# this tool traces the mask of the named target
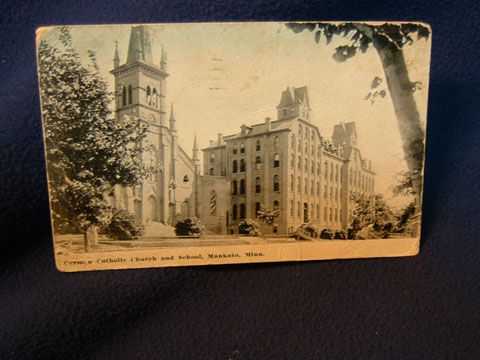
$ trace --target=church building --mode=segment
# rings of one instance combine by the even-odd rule
[[[167,55],[162,47],[158,63],[154,62],[150,36],[146,26],[136,26],[131,28],[128,50],[125,62],[121,64],[118,47],[116,47],[111,73],[114,77],[115,89],[115,119],[120,122],[124,116],[134,116],[149,127],[142,146],[145,150],[142,154],[142,161],[153,170],[142,184],[134,188],[116,187],[114,199],[116,205],[134,214],[144,224],[152,226],[157,223],[174,225],[177,219],[197,214],[196,186],[200,169],[199,153],[196,141],[191,156],[179,145],[174,105],[166,106],[166,82],[169,75],[167,71]]]

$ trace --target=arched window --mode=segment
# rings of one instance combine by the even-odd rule
[[[301,152],[302,150],[302,144],[301,139],[298,139],[298,151]]]
[[[314,187],[314,182],[315,181],[311,180],[310,187],[310,194],[313,195],[314,195],[315,188]]]
[[[279,145],[279,137],[277,136],[275,136],[274,141],[274,146],[276,149]]]
[[[132,87],[130,84],[128,87],[128,104],[132,104]]]
[[[320,196],[320,182],[317,181],[316,186],[316,196]]]
[[[297,193],[300,193],[301,191],[301,179],[299,176],[297,179]]]
[[[256,140],[256,151],[260,151],[261,149],[261,144],[260,140]]]
[[[292,175],[290,175],[290,189],[293,193],[294,189],[294,176]]]
[[[260,177],[256,177],[255,182],[255,193],[260,193],[261,191],[261,179]]]
[[[233,220],[237,220],[238,216],[238,208],[237,204],[233,204],[232,209],[232,218]]]
[[[316,205],[316,216],[317,220],[320,220],[320,206],[318,205]]]
[[[274,166],[275,168],[280,166],[280,156],[279,154],[275,154],[274,157]]]
[[[307,156],[308,154],[308,143],[305,143],[305,147],[304,151]]]
[[[245,172],[246,170],[246,164],[244,159],[241,159],[240,162],[240,172]]]
[[[324,188],[324,198],[327,199],[328,192],[327,187],[327,185],[325,185]]]
[[[185,175],[183,179],[184,184],[185,183],[188,183],[189,182],[189,178],[188,175]]]
[[[317,166],[317,172],[316,170],[317,175],[320,175],[320,164],[318,161]]]
[[[335,200],[338,201],[338,189],[335,189]]]
[[[245,153],[245,145],[243,144],[241,144],[240,149],[240,153]]]
[[[300,218],[301,214],[301,207],[300,202],[297,202],[297,217]]]
[[[301,135],[303,135],[303,131],[302,126],[300,123],[298,129],[298,134]]]
[[[293,217],[294,215],[294,201],[292,200],[290,200],[290,216]]]
[[[255,205],[255,217],[257,218],[261,209],[261,204],[258,202],[256,202]]]
[[[298,156],[298,161],[297,166],[300,171],[301,169],[301,156]]]
[[[295,136],[293,134],[291,137],[291,148],[294,149],[295,149],[295,142],[296,144],[295,140]]]
[[[245,204],[240,204],[240,218],[241,220],[246,218],[246,208]]]
[[[235,146],[234,144],[232,151],[233,154],[236,155],[238,151],[237,150],[236,144]]]
[[[306,157],[304,160],[304,171],[307,172],[308,172],[308,160]]]
[[[246,180],[242,179],[240,181],[240,195],[245,195],[246,191],[246,188],[245,181]]]
[[[311,164],[311,173],[314,174],[315,167],[314,166],[314,162],[312,159]]]
[[[237,180],[233,180],[232,185],[232,195],[237,195]]]
[[[330,197],[328,198],[333,199],[333,189],[330,185]]]
[[[338,182],[339,172],[339,167],[340,166],[336,165],[335,170],[335,181]]]
[[[304,179],[304,192],[307,196],[308,192],[308,180],[306,179]]]
[[[276,192],[280,191],[280,187],[279,176],[277,175],[275,175],[274,178],[273,191],[278,191]]]
[[[280,201],[277,200],[273,201],[273,208],[274,210],[278,210],[279,208],[279,202]]]
[[[150,86],[147,86],[146,98],[148,106],[149,105],[151,105],[151,101],[152,101],[151,97],[152,93],[151,95],[151,90]]]
[[[327,209],[328,208],[324,207],[324,212],[323,213],[324,215],[323,218],[325,222],[327,219]]]
[[[306,126],[305,131],[305,137],[307,141],[309,137],[309,130]]]
[[[156,108],[157,108],[157,92],[156,88],[154,88],[152,94],[152,106]]]
[[[212,175],[214,175],[214,168],[210,168],[209,174]]]
[[[237,160],[233,160],[232,167],[232,171],[233,173],[237,173],[238,169],[238,165]]]
[[[294,168],[295,162],[295,157],[293,153],[291,155],[291,162],[290,166],[293,168]]]
[[[214,163],[215,161],[215,155],[216,154],[212,153],[210,155],[210,163]]]
[[[261,168],[261,157],[259,156],[257,156],[255,160],[255,166],[256,170],[262,169]]]
[[[126,106],[127,104],[127,89],[124,87],[122,87],[122,106]]]
[[[330,180],[333,181],[334,170],[334,166],[332,162],[330,165]]]

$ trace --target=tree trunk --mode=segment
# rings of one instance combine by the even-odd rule
[[[90,225],[84,232],[84,240],[85,252],[89,252],[90,251],[92,247],[94,247],[98,245],[98,229],[96,225]]]
[[[413,187],[413,192],[415,199],[415,214],[419,215],[421,211],[422,201],[423,168],[424,160],[424,132],[413,94],[412,84],[408,76],[408,72],[402,50],[390,43],[384,44],[373,37],[373,43],[380,57],[383,67],[389,92],[392,100],[397,120],[397,123],[401,137],[404,154],[407,164]],[[419,222],[414,227],[413,236],[419,236],[420,226]]]

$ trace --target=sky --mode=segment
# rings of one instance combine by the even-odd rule
[[[322,137],[331,138],[333,126],[341,121],[346,122],[355,121],[358,135],[358,145],[364,157],[372,161],[372,166],[376,172],[376,191],[382,193],[391,206],[398,209],[408,204],[411,199],[407,197],[395,197],[390,190],[397,181],[397,174],[406,170],[396,119],[390,97],[380,98],[373,104],[365,99],[375,75],[384,79],[382,66],[375,50],[371,48],[364,54],[360,53],[342,64],[332,59],[335,47],[348,42],[341,38],[334,39],[328,46],[323,38],[319,44],[315,43],[313,33],[307,31],[295,34],[280,23],[216,23],[169,24],[149,25],[154,63],[159,63],[162,45],[168,54],[167,66],[168,70],[166,104],[174,103],[180,144],[190,155],[196,133],[200,148],[206,147],[211,139],[215,139],[218,132],[227,135],[237,132],[242,124],[252,124],[263,122],[266,116],[276,120],[276,107],[280,100],[281,92],[287,87],[308,87],[311,110],[311,122],[319,128]],[[102,25],[98,26],[72,26],[73,44],[84,62],[88,63],[87,51],[92,50],[96,52],[101,75],[113,92],[113,76],[108,72],[112,69],[115,44],[117,40],[120,56],[120,65],[126,61],[131,25]],[[424,127],[426,122],[429,66],[431,41],[422,39],[404,48],[405,55],[411,81],[420,81],[423,87],[414,94]],[[56,30],[43,33],[43,39],[55,40]],[[379,89],[386,89],[385,80]]]

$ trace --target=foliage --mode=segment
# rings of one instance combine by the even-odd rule
[[[340,231],[335,231],[334,238],[335,239],[339,239],[343,240],[347,239],[347,232],[346,232],[343,230],[338,230]]]
[[[321,239],[327,239],[332,240],[334,237],[334,235],[331,229],[326,228],[321,231],[320,236]]]
[[[402,213],[398,216],[398,220],[396,228],[396,231],[401,233],[405,232],[407,228],[410,221],[414,215],[415,213],[415,203],[413,202],[403,209]]]
[[[265,208],[262,206],[257,215],[257,220],[262,222],[273,228],[277,227],[278,225],[278,221],[280,214],[280,209],[275,208],[271,209]]]
[[[90,66],[85,68],[81,63],[79,55],[73,48],[71,35],[68,28],[61,28],[57,42],[41,40],[38,56],[40,92],[45,135],[47,165],[54,225],[57,230],[63,224],[70,223],[73,227],[84,231],[90,226],[106,225],[110,223],[115,212],[109,201],[115,185],[130,186],[139,183],[146,173],[139,156],[141,142],[145,135],[146,128],[133,118],[126,118],[117,123],[112,117],[109,108],[113,96],[108,93],[106,84],[99,76],[94,52],[89,52]]]
[[[319,232],[318,228],[314,225],[310,223],[305,223],[301,225],[300,224],[299,230],[306,232],[310,235],[309,236],[316,238],[319,234]]]
[[[175,232],[177,236],[199,236],[203,233],[205,228],[198,218],[194,217],[186,218],[177,222],[175,226]]]
[[[314,33],[314,39],[318,43],[324,38],[327,45],[331,42],[334,36],[341,36],[347,40],[347,44],[336,47],[333,57],[336,61],[343,62],[356,55],[357,51],[365,53],[372,44],[377,47],[393,46],[398,49],[402,49],[405,45],[413,43],[415,33],[419,39],[429,37],[430,33],[428,28],[420,24],[407,23],[405,24],[393,24],[389,23],[370,25],[370,24],[346,22],[344,23],[331,23],[319,22],[317,23],[291,23],[287,24],[288,28],[297,33],[307,30]]]
[[[105,229],[105,233],[114,237],[121,240],[131,239],[143,235],[144,228],[142,224],[135,217],[124,210],[118,209],[114,209],[110,223]]]
[[[393,227],[396,222],[395,216],[384,200],[382,195],[378,194],[372,197],[359,196],[358,194],[353,196],[354,205],[353,206],[353,218],[349,230],[349,238],[365,238],[365,233],[369,237],[376,238],[380,237],[383,238],[388,237],[388,234],[393,231]],[[367,228],[372,231],[366,232]],[[363,229],[364,231],[360,233]]]
[[[259,224],[255,221],[251,219],[243,219],[239,224],[239,234],[242,234],[248,236],[256,236],[260,235],[259,226]]]
[[[395,196],[401,195],[404,196],[413,194],[413,186],[412,179],[409,172],[407,171],[404,172],[397,175],[398,185],[394,186],[392,190]]]

